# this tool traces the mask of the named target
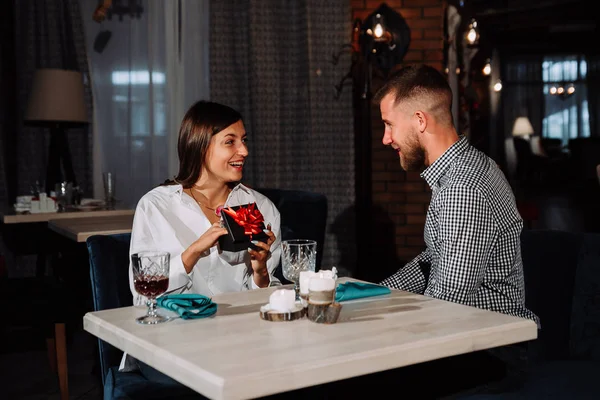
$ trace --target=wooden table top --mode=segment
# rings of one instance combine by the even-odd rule
[[[95,215],[91,217],[64,219],[53,219],[48,222],[48,227],[52,230],[68,238],[77,242],[85,242],[87,238],[93,235],[102,235],[128,233],[132,232],[131,231],[134,217],[133,212],[122,215]]]
[[[30,223],[41,222],[47,222],[52,220],[80,218],[99,217],[120,216],[133,215],[136,210],[130,209],[119,209],[117,210],[105,210],[83,211],[64,212],[44,213],[25,214],[7,213],[2,215],[4,224]]]
[[[391,294],[345,302],[338,323],[330,325],[316,324],[305,318],[290,322],[268,322],[259,317],[259,308],[268,302],[269,296],[277,287],[254,290],[216,295],[212,300],[219,304],[217,314],[210,318],[195,320],[176,320],[153,326],[138,325],[134,319],[146,313],[146,307],[128,307],[87,313],[84,317],[84,329],[211,399],[243,399],[254,398],[460,354],[537,338],[537,325],[532,321],[401,291],[393,290]],[[339,278],[340,283],[351,278]]]

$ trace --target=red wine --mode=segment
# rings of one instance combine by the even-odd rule
[[[138,279],[134,279],[134,286],[136,291],[140,294],[147,297],[154,297],[166,291],[168,287],[169,283],[169,277],[153,277],[148,280]]]

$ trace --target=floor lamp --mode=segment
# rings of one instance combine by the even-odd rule
[[[29,99],[28,106],[25,117],[25,122],[29,125],[48,127],[50,131],[50,140],[45,187],[47,193],[55,189],[56,184],[64,181],[73,183],[73,188],[77,186],[70,153],[66,136],[66,129],[88,123],[88,119],[84,93],[83,78],[81,72],[57,69],[38,69],[35,73]]]

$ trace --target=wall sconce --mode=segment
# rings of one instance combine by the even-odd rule
[[[478,22],[473,18],[472,18],[468,26],[465,34],[465,38],[468,46],[476,46],[479,44],[480,32],[479,34]]]
[[[410,30],[403,17],[393,9],[383,3],[363,20],[358,18],[354,20],[352,44],[342,46],[340,53],[333,56],[334,64],[336,64],[341,54],[346,48],[350,48],[353,56],[351,68],[347,75],[335,87],[338,99],[346,82],[360,80],[362,87],[362,94],[365,98],[370,96],[372,74],[376,73],[385,78],[395,66],[401,63],[408,49],[410,42]]]
[[[119,21],[123,21],[123,16],[128,15],[132,18],[140,18],[143,11],[142,5],[136,0],[99,0],[98,4],[92,16],[93,20],[99,23],[103,22],[106,18],[111,19],[113,15],[117,15],[119,17]]]

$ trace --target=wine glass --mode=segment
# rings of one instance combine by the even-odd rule
[[[141,324],[156,324],[168,321],[170,318],[157,314],[157,306],[156,297],[167,290],[169,283],[170,254],[168,252],[152,251],[147,251],[136,253],[131,255],[135,291],[143,296],[147,297],[147,314],[135,320]]]
[[[316,265],[317,244],[315,240],[299,239],[294,239],[292,240],[287,240],[282,242],[282,271],[285,278],[290,281],[294,282],[294,289],[296,293],[296,301],[300,301],[299,290],[299,277],[301,271],[315,271]]]

